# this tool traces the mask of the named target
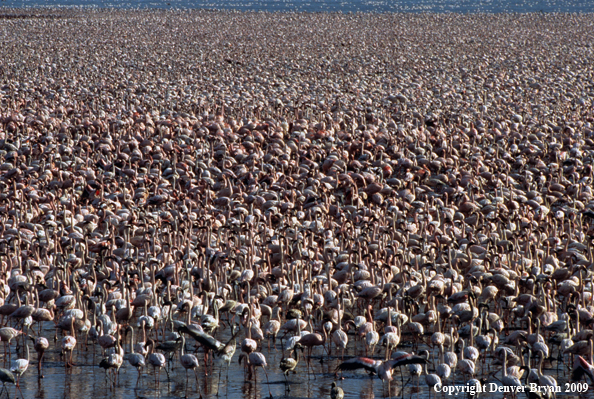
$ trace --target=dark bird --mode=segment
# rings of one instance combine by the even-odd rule
[[[6,387],[6,383],[9,383],[16,384],[16,379],[12,372],[6,369],[2,368],[0,368],[0,380],[3,384],[3,391],[5,388],[8,394],[8,388]]]
[[[385,380],[391,380],[391,368],[408,364],[424,364],[428,363],[427,359],[419,356],[409,355],[409,356],[397,359],[389,360],[385,362],[364,357],[356,357],[348,360],[342,363],[337,367],[336,371],[353,370],[360,369],[362,368],[368,371],[372,374],[377,374],[380,379]]]
[[[156,349],[166,353],[168,356],[168,361],[171,362],[173,357],[174,353],[180,349],[182,345],[182,337],[179,337],[175,340],[170,340],[162,342],[155,346]]]
[[[331,394],[331,399],[343,399],[344,397],[344,393],[342,389],[343,388],[338,387],[335,381],[332,383]]]
[[[216,352],[220,352],[225,348],[225,344],[222,343],[210,335],[201,331],[193,325],[187,325],[182,322],[176,322],[177,329],[180,333],[184,333],[190,336],[204,348],[205,352],[204,358],[206,363],[208,357],[208,353],[212,351]]]
[[[295,358],[291,357],[284,357],[280,362],[279,367],[284,374],[286,383],[288,383],[288,374],[292,371],[294,371],[297,366],[299,361],[299,357],[297,353],[297,350],[301,349],[302,351],[303,347],[297,342],[294,349],[296,354]],[[288,385],[288,389],[290,392],[290,388]]]
[[[399,367],[410,364],[425,364],[429,361],[424,357],[406,353],[397,352],[393,356],[393,361],[395,361],[392,367]]]
[[[589,363],[581,356],[577,356],[577,357],[574,361],[574,366],[572,371],[571,380],[575,382],[580,381],[586,374],[594,385],[594,366]]]

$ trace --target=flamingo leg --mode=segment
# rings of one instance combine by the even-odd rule
[[[113,385],[111,373],[111,369],[107,369],[106,368],[105,373],[106,380],[110,380],[109,381],[110,390],[113,386]]]
[[[42,371],[42,361],[44,356],[44,352],[42,351],[39,356],[38,367],[38,375],[41,377],[39,378],[44,378]]]
[[[264,371],[266,376],[268,388],[269,390],[270,399],[271,398],[273,397],[270,390],[270,386],[268,378],[267,372],[265,368],[265,367],[262,366],[262,368]]]
[[[196,378],[196,386],[199,393],[199,399],[202,399],[203,397],[201,391],[201,389],[198,383],[198,377],[197,372],[198,371],[194,370]],[[218,391],[217,394],[218,396]]]
[[[138,374],[137,383],[136,381],[136,386],[137,388],[140,382],[141,375],[141,371],[140,366],[139,368],[137,368]]]
[[[169,385],[170,382],[170,376],[167,368],[165,368],[165,370],[167,377],[167,381]]]
[[[216,396],[218,397],[219,395],[221,379],[221,375],[222,369],[221,367],[219,370],[219,376],[217,386],[217,391]],[[196,381],[197,383],[198,386],[198,381]]]
[[[230,364],[227,364],[226,377],[226,385],[227,389],[226,390],[228,396],[229,377],[228,379],[229,375],[229,372]]]
[[[24,398],[24,396],[19,385],[18,386],[17,384],[16,389],[18,389],[18,390],[23,398]],[[16,392],[15,395],[16,397]]]
[[[313,350],[313,347],[310,347],[309,360],[311,364],[311,358]],[[317,379],[316,375],[317,374],[313,373],[314,379]],[[313,366],[311,366],[313,372]]]
[[[207,351],[205,351],[204,356],[204,360],[205,368],[204,366],[205,374],[207,377],[208,375],[208,365],[207,361],[208,361],[207,355]]]

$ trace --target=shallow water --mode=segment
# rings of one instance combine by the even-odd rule
[[[581,13],[594,11],[594,0],[480,0],[328,0],[177,0],[126,0],[122,1],[106,0],[4,0],[0,3],[1,7],[75,7],[124,8],[168,8],[191,9],[219,9],[226,10],[286,12],[291,11],[322,12],[435,12],[439,13],[448,12],[464,13],[539,12],[558,12]]]
[[[36,364],[37,356],[30,343],[31,356],[29,368],[21,379],[21,388],[25,398],[59,399],[106,398],[175,398],[184,397],[186,392],[185,371],[176,359],[170,372],[169,383],[165,372],[161,372],[159,389],[155,389],[153,368],[144,369],[140,384],[136,389],[137,372],[125,361],[120,372],[119,383],[112,389],[104,371],[98,365],[102,357],[98,345],[94,354],[91,344],[86,352],[81,345],[81,337],[74,354],[75,368],[66,369],[54,341],[50,339],[50,349],[46,354],[44,366],[44,379],[38,379]],[[237,349],[229,371],[216,365],[208,368],[208,376],[205,376],[203,357],[201,350],[197,355],[200,362],[198,377],[201,392],[204,398],[265,398],[269,396],[268,388],[274,398],[329,398],[331,383],[335,380],[334,371],[340,360],[334,348],[330,357],[320,349],[315,350],[311,363],[313,371],[308,378],[306,361],[301,359],[295,374],[290,374],[288,386],[278,366],[282,357],[279,339],[275,349],[268,350],[268,342],[264,340],[261,351],[267,357],[269,385],[265,383],[267,378],[261,369],[257,369],[257,383],[245,380],[243,367],[237,363],[241,349]],[[345,390],[345,398],[357,398],[366,399],[387,397],[422,398],[435,397],[421,376],[419,392],[416,391],[416,381],[410,381],[407,369],[403,367],[403,377],[396,368],[389,392],[377,377],[370,378],[365,371],[345,372],[338,384]],[[555,369],[556,362],[545,367],[545,373],[554,376],[563,389],[566,379],[561,368],[558,375]],[[354,336],[350,335],[346,358],[354,356],[355,344],[359,349],[356,355],[365,355],[362,343],[354,343]],[[188,397],[198,399],[194,375],[190,370]],[[591,386],[587,394],[558,394],[556,398],[594,398]],[[54,331],[51,323],[45,323],[43,336],[53,339]],[[501,393],[480,394],[481,398],[502,398],[507,396]],[[412,341],[399,344],[398,350],[412,351]],[[228,329],[223,333],[216,335],[219,340],[226,342],[229,333]],[[186,346],[192,351],[194,344],[193,339],[189,338]],[[12,384],[9,388],[10,397],[14,397],[16,389]],[[458,372],[455,377],[458,385],[463,383],[462,377]],[[11,356],[14,361],[16,345],[13,340]],[[376,348],[375,358],[383,358],[383,347],[380,354]],[[9,363],[3,364],[0,359],[0,367],[7,367]],[[403,392],[401,378],[406,384]],[[487,381],[497,383],[494,377]],[[451,380],[443,385],[452,385]],[[449,396],[440,394],[436,398]],[[219,371],[222,376],[219,383]],[[521,393],[520,398],[527,397]],[[2,398],[7,396],[3,391]],[[500,378],[501,372],[495,376]]]

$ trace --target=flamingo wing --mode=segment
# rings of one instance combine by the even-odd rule
[[[572,381],[579,381],[586,373],[594,385],[593,367],[581,356],[577,356],[577,361],[574,362],[574,368],[572,372],[572,376],[571,377]]]
[[[427,359],[423,357],[414,355],[404,355],[399,357],[398,357],[388,362],[388,363],[392,368],[410,364],[424,364],[428,363]]]
[[[354,370],[362,368],[372,372],[376,372],[377,362],[371,359],[363,357],[357,357],[348,360],[342,363],[338,366],[336,370]]]

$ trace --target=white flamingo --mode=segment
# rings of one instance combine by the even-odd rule
[[[272,397],[270,390],[269,382],[266,369],[267,364],[265,356],[259,352],[251,352],[248,356],[244,353],[240,354],[239,361],[240,365],[243,359],[249,368],[251,373],[252,371],[254,374],[254,380],[257,381],[255,367],[261,367],[264,371],[266,376],[269,392],[270,397]]]
[[[23,358],[14,360],[12,363],[10,370],[17,378],[16,382],[16,386],[22,396],[22,392],[20,389],[20,376],[24,374],[28,368],[29,362],[29,349],[28,344],[25,344],[26,359]]]
[[[507,351],[505,351],[504,354],[504,363],[502,369],[503,376],[501,381],[504,386],[513,387],[518,387],[523,386],[521,382],[517,377],[513,376],[509,376],[507,373]],[[515,399],[516,395],[515,389],[513,392],[512,390],[512,395]]]
[[[149,352],[147,359],[149,363],[153,366],[153,369],[155,377],[155,383],[158,387],[160,382],[159,378],[161,369],[165,367],[167,363],[165,356],[162,354],[153,352],[154,348],[154,341],[150,338],[147,342],[146,347],[150,347]],[[166,373],[168,373],[167,370],[166,368]]]
[[[131,332],[131,353],[126,356],[129,364],[137,369],[138,375],[136,386],[140,383],[141,371],[145,364],[145,359],[143,355],[134,352],[134,330],[131,325],[128,327]]]
[[[198,359],[194,355],[190,354],[184,354],[185,342],[185,338],[182,334],[182,341],[180,359],[181,365],[184,367],[186,375],[186,389],[185,396],[187,399],[188,383],[188,370],[191,369],[194,371],[196,380],[196,385],[199,391],[200,398],[202,398],[199,385],[198,380],[197,368],[199,367]]]

